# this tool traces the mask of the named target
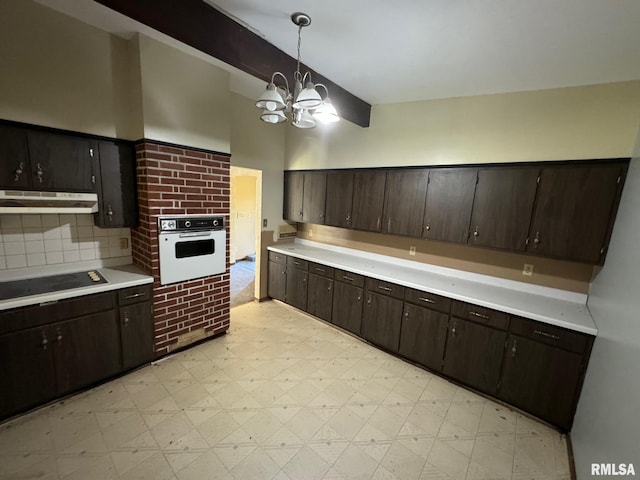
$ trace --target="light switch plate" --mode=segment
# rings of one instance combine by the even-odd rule
[[[522,274],[526,276],[532,276],[534,269],[534,265],[530,264],[524,264]]]

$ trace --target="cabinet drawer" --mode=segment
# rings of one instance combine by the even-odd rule
[[[288,258],[287,256],[287,265],[288,267],[297,268],[303,270],[308,270],[308,266],[309,262],[307,260],[303,260],[298,258],[289,256]]]
[[[311,262],[309,264],[309,272],[328,277],[333,279],[334,273],[334,268],[319,264]]]
[[[577,353],[584,353],[593,340],[592,336],[582,333],[528,319],[511,316],[510,332],[549,345],[553,346]]]
[[[451,299],[430,293],[407,288],[405,292],[405,300],[408,302],[427,307],[431,309],[447,313],[449,312],[452,301]]]
[[[367,278],[366,283],[366,290],[373,291],[396,298],[401,299],[404,297],[404,293],[405,287],[395,284],[371,278]]]
[[[454,301],[451,310],[451,314],[456,317],[470,320],[474,322],[500,329],[505,330],[509,327],[509,315],[505,313],[467,303]]]
[[[287,256],[277,252],[269,251],[269,261],[272,261],[276,263],[282,264],[286,264],[286,262]]]
[[[357,286],[362,287],[364,286],[364,278],[366,277],[354,273],[336,269],[334,275],[335,279],[343,282]]]
[[[118,290],[118,302],[120,306],[128,305],[145,301],[150,301],[152,298],[152,288],[151,283],[147,285],[142,285],[128,288],[120,290]]]

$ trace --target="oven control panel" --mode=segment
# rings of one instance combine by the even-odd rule
[[[185,216],[173,217],[158,217],[158,230],[161,232],[169,232],[173,231],[177,232],[184,231],[207,230],[220,230],[225,228],[224,216],[203,216],[183,215]]]

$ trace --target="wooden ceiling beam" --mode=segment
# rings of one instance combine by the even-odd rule
[[[287,79],[293,87],[293,76],[296,66],[296,60],[235,21],[201,0],[95,0],[99,3],[118,12],[239,69],[266,82],[270,81],[273,72],[280,71],[292,77]],[[363,127],[369,127],[371,105],[362,100],[312,69],[304,65],[304,69],[311,72],[314,82],[325,84],[330,92],[331,99],[343,118]]]

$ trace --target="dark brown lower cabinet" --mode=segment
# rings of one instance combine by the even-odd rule
[[[366,303],[363,311],[362,326],[362,336],[367,340],[392,352],[398,352],[403,309],[403,301],[395,298],[369,291],[366,291]]]
[[[47,401],[55,396],[56,390],[56,378],[53,357],[51,328],[47,326],[42,326],[0,336],[0,380],[0,419]]]
[[[120,341],[116,313],[114,309],[51,325],[53,335],[52,346],[56,368],[57,393],[64,394],[116,374],[120,369]]]
[[[495,395],[498,384],[505,342],[507,336],[506,332],[458,318],[452,317],[449,324],[443,370],[444,374],[483,392]]]
[[[286,289],[286,265],[280,263],[275,261],[269,260],[268,271],[268,293],[269,297],[282,301],[285,301]]]
[[[399,354],[417,363],[437,371],[441,370],[443,360],[449,315],[424,307],[405,303],[399,347]]]
[[[125,306],[119,308],[120,334],[122,346],[122,363],[125,370],[141,365],[150,361],[154,358],[154,327],[152,317],[152,307],[150,302],[143,302]]]
[[[286,276],[286,294],[285,299],[286,303],[304,311],[307,311],[308,279],[308,271],[298,268],[292,268],[287,265]]]
[[[326,321],[330,321],[332,309],[333,291],[334,280],[325,276],[309,273],[308,279],[307,312]]]
[[[154,329],[151,308],[151,285],[145,285],[121,290],[62,300],[42,306],[29,306],[0,312],[0,410],[0,420],[93,384],[151,360],[154,348]],[[124,299],[119,310],[116,305],[120,297]]]
[[[357,335],[361,335],[361,328],[363,304],[362,300],[363,294],[363,288],[358,286],[341,282],[336,280],[334,284],[334,289],[331,321],[336,325]]]
[[[570,430],[581,382],[583,366],[583,356],[515,335],[510,335],[505,353],[503,370],[499,394],[500,398],[553,424]]]

